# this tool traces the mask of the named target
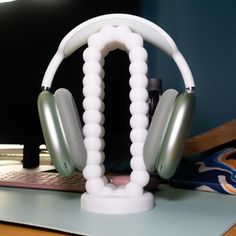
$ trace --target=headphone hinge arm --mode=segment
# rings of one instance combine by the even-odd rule
[[[188,87],[184,90],[188,93],[195,93],[195,87]]]
[[[41,89],[43,91],[50,91],[50,87],[44,86],[42,86]]]

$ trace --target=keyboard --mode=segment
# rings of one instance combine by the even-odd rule
[[[83,176],[79,171],[70,176],[63,176],[58,173],[52,172],[16,172],[0,173],[0,187],[14,187],[32,189],[50,190],[65,191],[74,192],[78,192],[82,193],[86,191],[85,186],[86,181]],[[110,173],[106,175],[109,182],[110,182],[117,186],[120,185],[124,185],[129,182],[129,175],[118,175],[115,173]],[[149,183],[146,187],[147,190],[156,190],[158,186],[158,181],[155,177],[151,177]]]

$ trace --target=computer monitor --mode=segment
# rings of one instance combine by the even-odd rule
[[[16,1],[5,3],[0,3],[0,79],[1,83],[0,102],[1,111],[0,120],[0,143],[19,144],[24,144],[24,158],[23,162],[25,167],[32,168],[39,164],[38,159],[39,145],[44,143],[38,116],[37,105],[37,97],[40,92],[41,82],[47,66],[55,52],[62,38],[73,28],[84,21],[88,19],[99,15],[111,13],[126,13],[139,15],[139,1],[132,0],[126,1],[119,1],[101,0],[99,1],[89,0],[17,0]],[[105,126],[106,130],[106,139],[111,142],[112,138],[108,138],[109,135],[114,136],[124,135],[124,137],[128,137],[129,129],[129,112],[128,108],[130,103],[128,95],[129,91],[128,78],[129,77],[128,66],[129,62],[126,54],[122,52],[113,52],[107,57],[111,58],[105,64],[106,75],[105,79],[106,87],[106,96],[105,100],[106,108],[105,114],[106,118]],[[82,57],[82,48],[65,60],[57,72],[55,80],[53,84],[53,89],[64,87],[69,89],[75,97],[80,113],[82,112],[82,80],[83,76],[82,69],[83,62]]]

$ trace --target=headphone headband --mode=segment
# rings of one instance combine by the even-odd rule
[[[195,86],[192,74],[187,63],[182,55],[179,51],[176,45],[171,37],[161,28],[152,22],[137,16],[125,14],[108,14],[93,18],[84,22],[76,27],[72,30],[64,37],[59,46],[58,50],[52,59],[45,73],[42,83],[42,87],[45,89],[50,89],[54,76],[59,66],[65,57],[69,56],[75,51],[82,46],[87,43],[88,37],[93,33],[99,31],[102,26],[109,24],[114,25],[112,26],[124,25],[128,26],[132,31],[139,34],[147,41],[158,47],[171,57],[176,63],[182,75],[186,90],[192,91]]]

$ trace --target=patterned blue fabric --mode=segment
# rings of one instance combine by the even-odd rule
[[[236,148],[227,148],[217,152],[205,158],[200,161],[193,163],[182,163],[179,168],[174,177],[170,181],[173,186],[178,187],[197,190],[206,191],[210,191],[229,194],[236,195]]]

